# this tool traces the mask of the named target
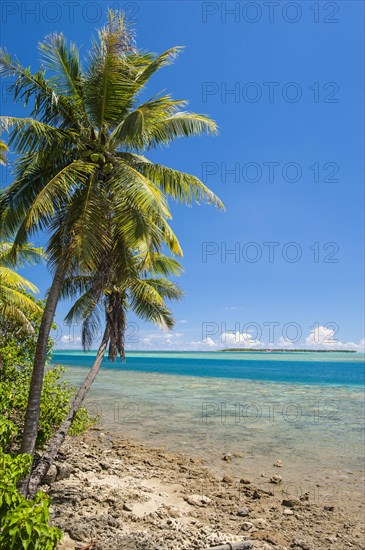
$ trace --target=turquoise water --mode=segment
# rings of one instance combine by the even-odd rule
[[[213,352],[209,353],[197,352],[188,353],[184,352],[129,352],[125,363],[118,362],[111,364],[105,359],[102,367],[111,368],[116,371],[121,369],[139,372],[205,377],[244,379],[273,382],[281,382],[307,384],[334,385],[364,385],[365,378],[364,365],[364,354],[354,353],[287,353],[274,352],[226,353]],[[91,367],[95,352],[85,353],[78,351],[55,351],[54,356],[54,362],[68,366]]]
[[[173,451],[182,451],[208,460],[209,466],[218,473],[251,478],[258,484],[268,483],[268,476],[279,473],[296,493],[308,492],[326,498],[335,491],[336,497],[350,495],[354,502],[361,499],[361,483],[363,479],[364,449],[364,354],[318,353],[199,353],[135,352],[128,353],[126,362],[113,364],[105,361],[87,399],[89,409],[99,416],[102,428],[137,439],[152,446],[162,446]],[[93,361],[94,353],[59,351],[54,354],[53,362],[67,366],[66,377],[76,385],[80,384]],[[224,453],[244,453],[229,463],[222,461]],[[284,462],[284,467],[279,470],[272,465],[278,458]]]

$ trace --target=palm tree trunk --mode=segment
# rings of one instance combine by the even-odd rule
[[[110,336],[110,327],[107,325],[93,365],[80,388],[73,401],[69,411],[65,419],[49,443],[46,450],[43,454],[37,466],[31,475],[28,489],[28,493],[31,498],[34,495],[47,472],[58,453],[61,446],[64,441],[73,421],[98,373],[105,354]]]
[[[39,331],[37,341],[35,355],[26,411],[22,441],[20,452],[29,454],[33,457],[37,438],[40,410],[40,405],[47,351],[48,340],[61,290],[64,279],[68,268],[64,264],[60,264],[57,268],[52,284],[49,290]],[[29,476],[19,484],[19,491],[26,496]]]

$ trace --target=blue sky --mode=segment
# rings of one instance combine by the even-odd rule
[[[167,334],[130,317],[131,326],[127,341],[130,349],[214,349],[230,346],[254,347],[279,345],[312,346],[322,343],[327,347],[343,346],[360,349],[359,343],[364,336],[363,309],[363,183],[364,179],[363,100],[363,38],[364,4],[360,2],[241,2],[30,2],[3,1],[2,6],[2,44],[25,65],[38,70],[37,43],[48,33],[61,31],[87,52],[91,36],[104,21],[107,6],[124,9],[134,18],[138,47],[159,53],[174,45],[184,45],[185,49],[173,65],[160,71],[150,82],[148,96],[166,89],[176,97],[189,99],[190,110],[209,114],[219,125],[220,137],[203,137],[177,141],[167,149],[150,152],[151,159],[197,175],[220,196],[226,207],[225,213],[208,206],[187,207],[172,205],[173,226],[184,248],[184,275],[179,279],[186,297],[173,306],[177,321],[175,332]],[[73,327],[71,339],[63,320],[69,304],[61,303],[57,309],[58,347],[79,346],[79,327]],[[51,281],[44,265],[25,270],[26,275],[38,284],[43,294]],[[2,114],[24,116],[24,111],[7,96],[2,83]],[[11,175],[3,173],[2,185],[11,181]]]

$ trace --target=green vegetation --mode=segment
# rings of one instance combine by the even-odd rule
[[[36,347],[37,334],[41,320],[43,309],[43,302],[34,300],[29,294],[27,298],[37,306],[37,310],[29,317],[31,331],[25,330],[16,322],[1,323],[0,332],[0,415],[13,423],[17,429],[17,436],[11,439],[12,446],[10,450],[19,450],[19,435],[22,431],[24,424],[24,418],[27,404],[34,352]],[[37,436],[37,447],[41,449],[64,419],[69,409],[70,403],[75,391],[67,382],[62,379],[63,368],[56,367],[46,371],[42,393],[39,428]],[[81,410],[73,426],[74,433],[80,433],[92,422],[85,410]],[[52,341],[48,340],[47,354],[49,358],[52,350]]]
[[[31,457],[26,454],[19,454],[14,456],[4,453],[0,445],[0,550],[53,550],[62,537],[61,531],[57,528],[49,525],[50,518],[49,514],[50,498],[44,493],[38,492],[33,499],[28,500],[17,492],[17,483],[30,471]],[[0,418],[0,433],[1,441],[7,445],[11,445],[11,437],[16,434],[16,427],[9,421]]]
[[[18,248],[15,258],[12,253],[12,243],[4,242],[0,242],[0,316],[2,324],[11,321],[16,320],[19,325],[27,330],[33,330],[27,316],[41,311],[38,305],[29,297],[25,291],[37,292],[37,287],[29,281],[14,271],[15,267],[21,267],[26,263],[34,263],[43,257],[41,250],[26,244]]]
[[[26,326],[16,317],[14,321],[2,319],[0,327],[0,540],[0,549],[52,550],[61,536],[60,530],[49,526],[49,512],[50,500],[46,494],[39,492],[29,501],[17,491],[17,483],[30,472],[31,456],[27,454],[19,454],[20,435],[23,428],[36,341],[43,310],[43,303],[34,299],[30,294],[25,297],[36,306],[28,316],[28,322]],[[70,385],[61,378],[63,369],[57,367],[46,371],[42,394],[40,421],[37,439],[37,448],[41,449],[62,422],[67,414],[75,391]],[[73,433],[79,433],[85,430],[92,421],[86,410],[81,407],[73,425]],[[52,350],[52,341],[49,339],[47,349],[48,358]]]

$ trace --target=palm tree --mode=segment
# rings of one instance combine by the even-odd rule
[[[101,316],[98,310],[102,310],[105,318],[105,330],[94,363],[74,399],[65,419],[52,438],[31,476],[27,494],[34,495],[56,456],[71,426],[73,421],[98,373],[107,348],[109,347],[109,360],[115,362],[118,354],[124,360],[124,340],[127,312],[131,310],[144,320],[169,329],[173,328],[174,322],[171,312],[165,304],[165,299],[176,300],[180,298],[182,293],[178,286],[167,279],[165,275],[179,275],[182,266],[174,259],[158,253],[153,254],[152,262],[146,262],[146,255],[141,253],[134,256],[129,254],[128,262],[122,272],[117,262],[109,262],[108,272],[99,270],[92,276],[82,276],[66,279],[63,288],[63,297],[73,297],[83,291],[65,318],[71,323],[75,320],[82,320],[82,341],[84,350],[90,349],[96,332],[100,327]]]
[[[7,163],[7,158],[6,156],[8,149],[6,145],[3,141],[0,140],[0,165],[5,166]]]
[[[14,265],[11,254],[12,243],[4,242],[0,242],[0,332],[2,323],[15,322],[21,330],[25,330],[31,332],[34,330],[28,316],[32,314],[42,312],[41,308],[27,295],[27,291],[35,293],[39,291],[36,286],[18,273],[14,271]],[[18,252],[18,258],[17,267],[21,267],[26,263],[33,263],[43,257],[41,250],[30,245],[23,245]]]
[[[215,123],[207,117],[180,110],[187,102],[173,99],[168,95],[156,96],[138,105],[138,96],[152,75],[160,68],[172,62],[180,48],[173,48],[158,56],[138,51],[123,15],[109,10],[107,26],[100,30],[83,69],[75,44],[68,45],[62,34],[49,35],[40,45],[44,69],[33,74],[5,51],[0,52],[0,75],[16,77],[15,83],[10,87],[16,99],[28,105],[30,98],[34,100],[29,118],[2,117],[2,127],[9,132],[9,143],[18,155],[14,182],[7,188],[0,201],[2,233],[14,236],[15,251],[37,230],[47,230],[50,235],[47,250],[53,276],[38,337],[21,450],[33,455],[36,440],[47,343],[58,300],[66,274],[80,262],[92,273],[102,252],[109,247],[107,227],[111,217],[131,249],[147,236],[157,243],[163,239],[175,255],[181,253],[180,246],[167,221],[170,216],[166,196],[187,203],[204,200],[222,207],[218,198],[196,177],[149,161],[141,154],[157,146],[166,145],[178,137],[197,135],[202,133],[215,134],[217,130]],[[46,69],[51,75],[46,78]]]

